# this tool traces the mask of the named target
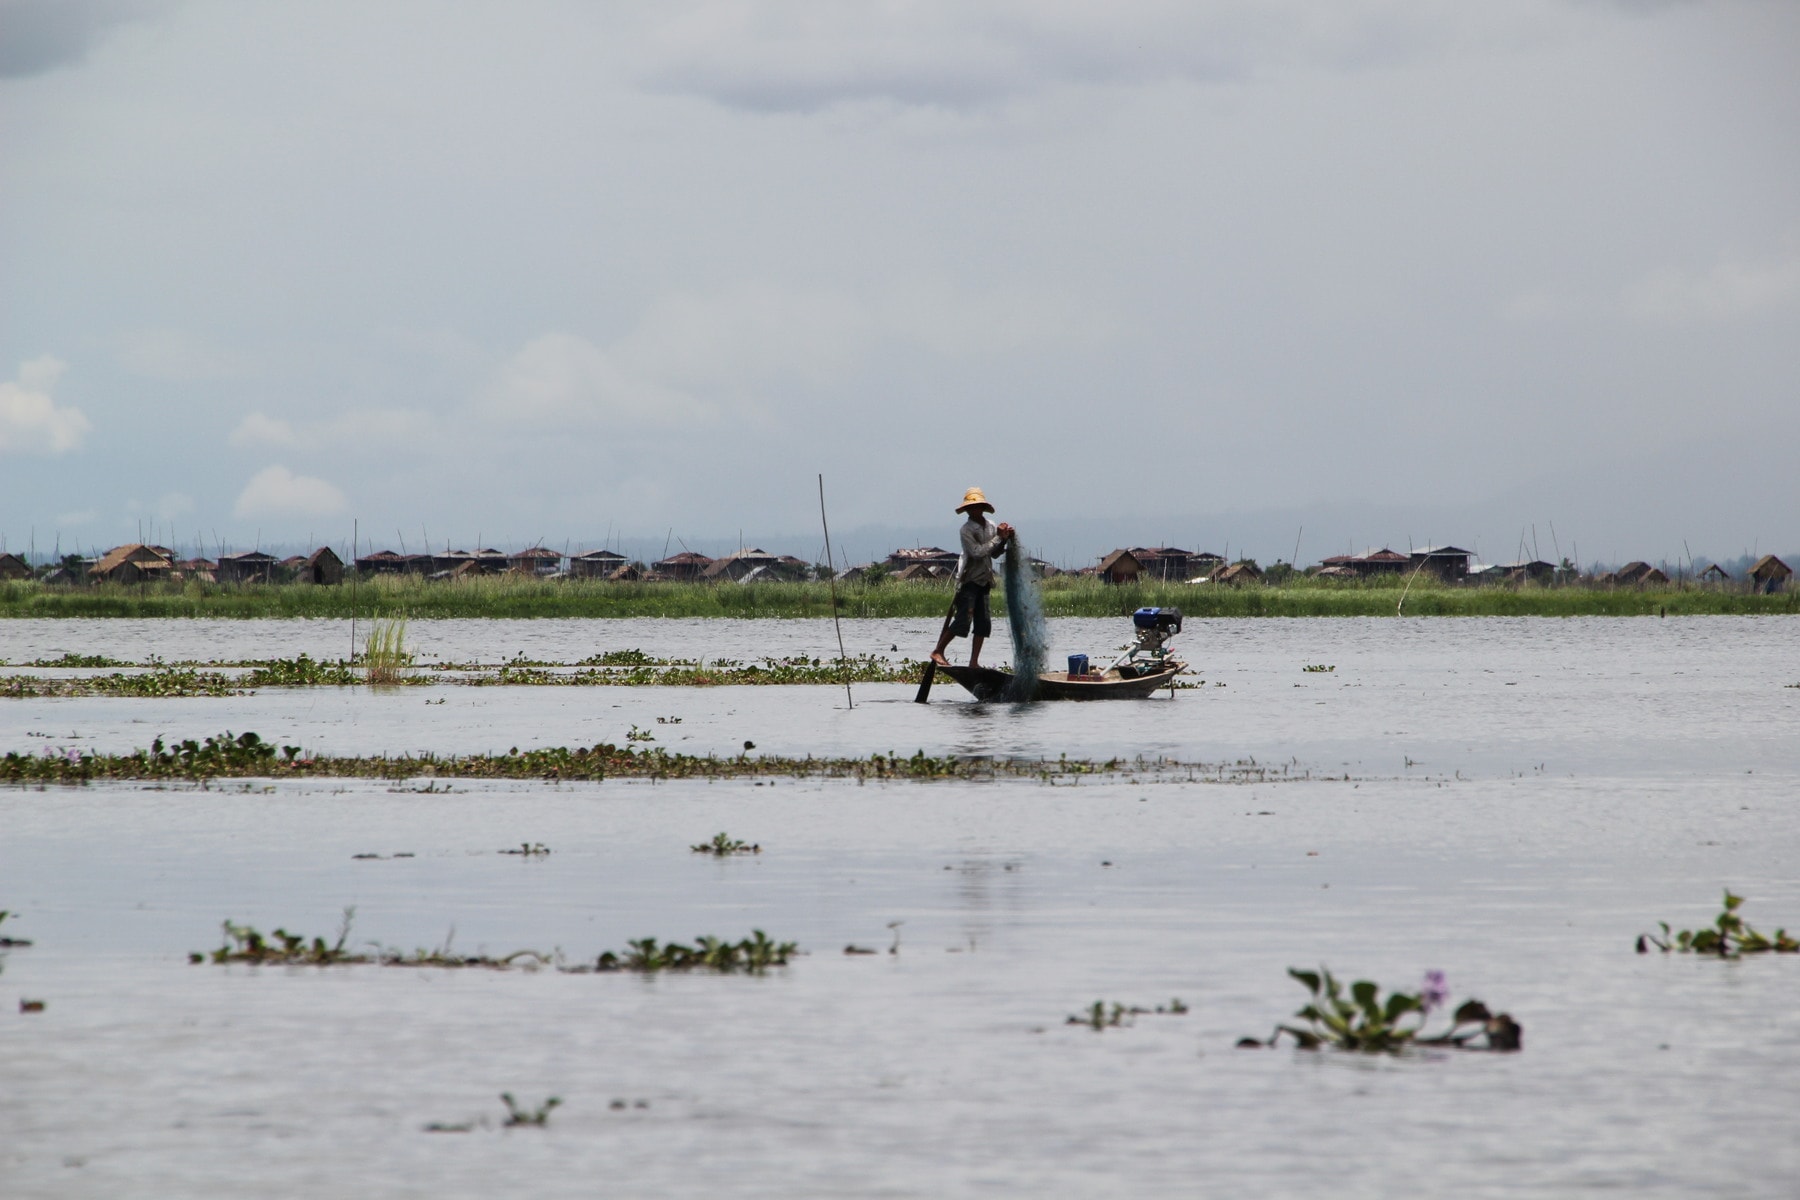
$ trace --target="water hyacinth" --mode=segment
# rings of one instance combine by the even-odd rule
[[[1448,1003],[1450,995],[1445,974],[1442,970],[1428,970],[1419,996],[1422,1013],[1427,1013]]]

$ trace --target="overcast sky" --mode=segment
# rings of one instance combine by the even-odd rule
[[[111,544],[155,530],[164,541],[347,541],[353,518],[376,543],[599,544],[607,535],[751,542],[810,554],[822,470],[836,527],[954,532],[953,504],[972,483],[1062,559],[1092,557],[1085,535],[1287,556],[1304,524],[1303,560],[1366,544],[1453,541],[1504,562],[1529,524],[1593,559],[1800,550],[1800,5],[1784,0],[1708,3],[1397,0],[734,2],[0,0],[0,529],[11,548]]]

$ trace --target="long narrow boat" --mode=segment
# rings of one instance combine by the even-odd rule
[[[1122,674],[1116,669],[1084,676],[1072,676],[1065,672],[1044,672],[1040,673],[1036,699],[1044,700],[1143,699],[1170,685],[1185,664],[1169,658],[1158,670],[1143,674]],[[937,667],[938,671],[948,675],[980,701],[1003,700],[1015,677],[1011,673],[991,668],[950,665]]]

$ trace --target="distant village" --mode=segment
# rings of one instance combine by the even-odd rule
[[[1557,564],[1537,560],[1495,564],[1478,563],[1470,551],[1447,544],[1400,551],[1384,548],[1332,556],[1302,570],[1280,561],[1265,569],[1249,558],[1228,562],[1223,555],[1165,546],[1116,548],[1089,567],[1065,571],[1036,558],[1029,561],[1036,576],[1092,577],[1105,584],[1280,585],[1296,578],[1355,581],[1427,576],[1446,585],[1647,587],[1691,582],[1768,593],[1784,589],[1794,572],[1781,558],[1765,554],[1735,577],[1717,562],[1694,570],[1635,561],[1615,570],[1584,574],[1566,559]],[[509,576],[549,580],[715,583],[798,582],[830,578],[827,566],[751,548],[716,558],[686,550],[647,564],[606,548],[571,554],[539,545],[508,553],[494,548],[409,554],[383,550],[356,557],[350,567],[363,578],[402,577],[448,582],[478,576]],[[34,579],[56,587],[191,581],[235,585],[305,584],[332,586],[344,583],[351,569],[330,546],[283,558],[257,550],[183,559],[166,546],[133,543],[117,546],[96,558],[73,555],[34,565],[17,553],[0,554],[0,581]],[[949,583],[957,572],[958,553],[933,546],[897,549],[882,560],[843,568],[836,578],[866,582],[887,580]]]

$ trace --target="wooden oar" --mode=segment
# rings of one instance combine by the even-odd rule
[[[934,682],[937,663],[928,657],[920,685],[914,701],[921,704],[928,703],[928,697]],[[942,641],[944,632],[948,630],[955,613],[955,603],[953,599],[950,609],[947,613],[940,631],[940,641]]]

